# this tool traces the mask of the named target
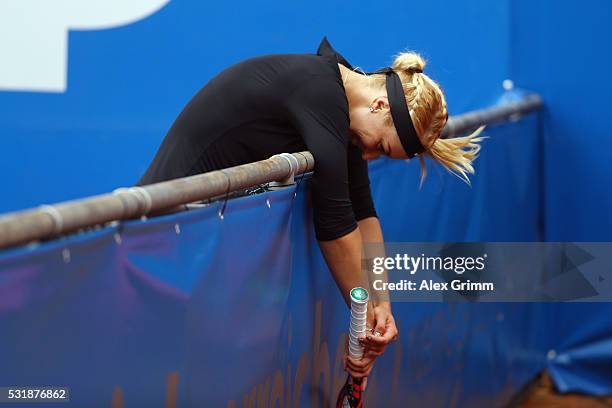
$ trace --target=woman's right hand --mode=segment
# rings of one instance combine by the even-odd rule
[[[360,339],[360,343],[364,346],[364,355],[360,360],[345,354],[344,360],[345,368],[352,377],[359,379],[367,378],[370,374],[376,359],[382,355],[389,344],[397,339],[398,333],[394,318],[391,312],[390,306],[387,302],[373,308],[374,315],[373,329],[367,333],[366,337]]]

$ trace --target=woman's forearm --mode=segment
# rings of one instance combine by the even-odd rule
[[[365,243],[384,243],[382,231],[378,217],[369,217],[358,221],[359,229],[361,233],[362,237],[362,241]]]
[[[323,255],[335,281],[347,305],[350,304],[350,290],[355,287],[368,287],[368,282],[367,277],[362,273],[361,262],[362,239],[361,235],[360,228],[356,228],[355,230],[348,234],[336,239],[328,241],[319,241],[319,245],[322,251]]]
[[[376,257],[385,257],[384,241],[382,229],[378,217],[370,217],[359,221],[359,229],[362,235],[363,249],[362,256],[366,259],[372,259]],[[368,280],[370,291],[370,297],[374,306],[390,307],[388,291],[374,291],[370,281],[373,277],[367,269],[363,273]],[[387,281],[387,274],[385,270],[384,274],[376,275],[376,279]]]
[[[378,244],[380,245],[366,246],[366,257],[369,258],[376,254],[384,257],[383,238],[382,231],[378,218],[372,217],[358,221],[359,227],[350,233],[337,239],[328,241],[320,241],[319,244],[327,264],[347,304],[350,304],[350,297],[349,293],[351,289],[358,286],[370,288],[369,279],[367,272],[362,266],[363,244],[366,243]],[[388,297],[384,296],[381,300],[380,294],[376,294],[376,296],[372,296],[372,300],[376,303],[386,302]],[[382,255],[377,254],[382,251]]]

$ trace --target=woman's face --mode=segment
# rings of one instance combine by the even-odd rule
[[[350,142],[360,148],[363,160],[373,160],[383,155],[393,158],[406,158],[406,154],[400,142],[396,132],[393,126],[386,123],[385,117],[389,114],[389,106],[386,97],[378,97],[368,106],[355,108],[350,111],[350,133],[349,131]],[[374,111],[369,111],[371,106]]]

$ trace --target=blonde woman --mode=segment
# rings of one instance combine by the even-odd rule
[[[309,150],[315,158],[314,174],[311,181],[315,232],[327,264],[347,304],[350,288],[364,285],[360,271],[362,242],[383,242],[382,232],[371,197],[367,161],[383,155],[396,159],[418,158],[425,177],[424,156],[429,157],[464,179],[473,171],[472,162],[479,149],[477,135],[447,140],[439,138],[448,116],[446,103],[441,88],[423,72],[425,62],[415,53],[401,53],[391,67],[369,74],[358,73],[324,38],[316,54],[269,55],[250,59],[229,67],[206,84],[192,99],[177,118],[139,184],[147,184],[262,160],[279,153]],[[362,342],[367,351],[360,361],[345,355],[346,369],[356,379],[367,378],[375,360],[398,335],[389,302],[381,302],[369,308],[368,325],[374,330]]]

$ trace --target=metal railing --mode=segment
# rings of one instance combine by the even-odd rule
[[[457,136],[478,128],[483,125],[488,125],[516,120],[528,113],[539,110],[543,106],[543,102],[541,98],[538,94],[527,94],[522,99],[489,108],[469,112],[459,115],[450,117],[442,133],[442,138],[449,138]]]
[[[285,180],[292,175],[311,171],[314,166],[314,158],[308,151],[289,155],[295,160],[279,155],[265,160],[225,169],[139,187],[122,188],[110,193],[57,204],[52,206],[46,205],[32,209],[8,214],[0,217],[0,248],[5,248],[76,231],[113,221],[131,219],[172,209],[178,206],[199,201],[273,181]]]
[[[148,215],[154,215],[187,204],[209,199],[270,182],[286,180],[294,175],[311,171],[314,167],[314,158],[309,152],[276,155],[269,159],[216,171],[139,187],[123,188],[111,193],[31,209],[7,214],[0,217],[0,249],[49,238],[116,221],[136,218]],[[441,137],[452,137],[485,125],[507,121],[540,109],[543,102],[538,95],[530,94],[517,101],[456,116],[450,118]]]

